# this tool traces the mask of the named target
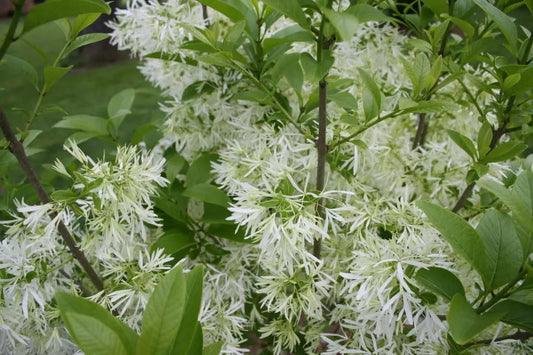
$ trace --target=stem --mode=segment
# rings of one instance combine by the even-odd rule
[[[209,17],[208,15],[207,6],[204,4],[202,4],[202,17],[205,23],[206,27],[209,27],[210,25]]]
[[[11,44],[13,42],[16,29],[22,13],[22,9],[25,1],[23,0],[19,0],[15,5],[15,10],[8,31],[0,49],[0,61],[4,57],[6,53],[8,48]]]
[[[527,340],[532,337],[533,337],[533,333],[527,332],[523,332],[517,331],[517,332],[511,335],[500,337],[493,339],[486,339],[472,342],[468,343],[462,345],[465,349],[476,345],[481,345],[485,344],[486,345],[491,344],[494,342],[496,342],[504,340]]]
[[[422,145],[428,128],[428,124],[426,121],[426,114],[424,113],[418,114],[417,129],[412,146],[412,150],[413,150]]]
[[[475,184],[475,182],[471,182],[466,188],[461,195],[458,201],[454,207],[453,206],[452,212],[456,213],[461,209],[463,208],[466,201],[472,192],[474,188]]]
[[[523,279],[526,274],[526,272],[525,267],[517,276],[515,279],[510,282],[502,289],[496,294],[486,303],[482,305],[479,306],[476,310],[477,313],[481,313],[489,309],[490,308],[507,295],[508,291],[514,287],[519,281]]]
[[[2,109],[0,107],[0,127],[3,132],[5,137],[9,143],[9,149],[16,158],[35,190],[42,203],[46,204],[52,201],[46,192],[41,182],[37,176],[26,155],[22,144],[15,136]],[[67,228],[60,220],[56,228],[69,248],[74,258],[77,259],[81,266],[83,268],[98,291],[103,290],[103,283],[91,265],[83,252],[78,248],[74,239]],[[57,213],[50,211],[49,216],[52,220],[57,217]]]

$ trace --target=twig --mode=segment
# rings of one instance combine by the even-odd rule
[[[30,182],[34,188],[39,198],[44,205],[52,201],[46,192],[41,182],[36,174],[27,157],[22,143],[16,138],[2,109],[0,107],[0,127],[5,137],[9,143],[9,151],[15,156]],[[91,265],[83,252],[76,246],[76,242],[67,228],[62,221],[58,221],[57,229],[70,250],[73,256],[81,265],[98,291],[103,290],[103,283]],[[58,216],[55,212],[50,212],[49,215],[52,220]]]
[[[527,332],[523,332],[517,331],[517,332],[511,335],[500,337],[493,339],[485,339],[467,343],[462,345],[465,349],[472,346],[476,345],[487,344],[504,340],[527,340],[532,337],[533,337],[533,333]]]
[[[8,31],[0,49],[0,61],[6,53],[8,48],[11,44],[13,42],[16,29],[22,13],[22,9],[25,1],[24,0],[20,0],[15,4],[15,9]]]

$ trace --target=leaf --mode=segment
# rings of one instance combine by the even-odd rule
[[[367,4],[357,4],[350,7],[344,12],[353,16],[361,23],[370,22],[370,21],[383,22],[393,21],[394,19],[385,15],[384,13],[377,8]]]
[[[509,92],[510,89],[518,83],[521,79],[521,74],[519,73],[515,73],[506,77],[504,81],[502,86],[502,90],[505,92]]]
[[[222,342],[218,342],[209,345],[204,348],[203,355],[219,355],[221,351],[223,344]]]
[[[507,15],[496,7],[491,4],[486,0],[473,0],[497,25],[500,29],[510,45],[511,45],[516,54],[516,45],[518,36],[515,24],[513,18]]]
[[[446,317],[448,322],[451,336],[457,343],[462,344],[467,342],[485,329],[501,319],[505,313],[486,313],[481,315],[477,314],[462,294],[456,294],[452,299],[449,310]]]
[[[67,116],[62,120],[56,123],[53,127],[86,131],[87,132],[92,132],[101,135],[108,135],[106,121],[102,118],[94,116],[86,115],[73,115],[71,116]]]
[[[202,354],[203,350],[203,333],[202,328],[200,322],[196,322],[196,324],[194,327],[195,332],[194,333],[192,337],[192,341],[189,349],[187,355],[193,355]]]
[[[53,67],[49,66],[44,68],[44,78],[45,82],[44,91],[48,92],[52,86],[70,71],[73,67],[72,65],[68,67]]]
[[[245,234],[241,227],[237,232],[237,225],[232,223],[230,224],[212,224],[209,226],[208,233],[216,236],[222,238],[242,243],[249,243],[247,244],[253,243],[252,238],[245,239]]]
[[[164,249],[167,254],[171,255],[185,250],[195,245],[196,243],[194,236],[194,233],[189,230],[172,229],[165,231],[165,233],[152,245],[152,250],[160,249],[160,248]]]
[[[471,39],[473,38],[475,34],[475,30],[474,28],[469,22],[456,17],[448,16],[444,16],[445,19],[449,19],[449,20],[460,28],[466,36],[467,38]]]
[[[456,105],[452,103],[446,101],[436,100],[432,100],[428,101],[413,102],[414,104],[401,109],[404,110],[403,114],[414,113],[436,113],[452,111],[456,109]]]
[[[183,317],[178,333],[175,340],[171,354],[176,355],[186,355],[193,344],[193,339],[197,327],[202,327],[198,321],[198,317],[201,305],[203,286],[203,277],[204,271],[202,265],[196,267],[185,275],[186,281],[186,287],[187,291]]]
[[[156,355],[168,354],[172,349],[174,342],[179,331],[183,316],[185,312],[186,298],[186,280],[180,265],[164,276],[156,287],[147,304],[142,322],[142,331],[137,343],[136,354],[141,355],[147,354]]]
[[[239,22],[240,20],[244,20],[244,15],[234,7],[228,4],[224,1],[216,0],[197,0],[201,3],[211,8],[224,15],[234,22]]]
[[[423,3],[430,8],[433,13],[438,17],[438,15],[443,14],[447,14],[448,12],[448,1],[446,0],[424,0]]]
[[[266,4],[275,10],[278,11],[287,17],[293,20],[300,25],[303,29],[310,29],[310,24],[303,11],[298,1],[299,0],[261,0]]]
[[[297,42],[310,42],[314,41],[314,37],[309,32],[304,30],[298,25],[294,25],[282,29],[263,41],[263,50],[266,54],[275,47],[281,44]]]
[[[109,102],[107,107],[107,111],[111,125],[111,131],[115,137],[118,135],[118,131],[121,124],[126,116],[131,113],[131,108],[133,104],[135,97],[135,90],[131,88],[127,88],[113,95]]]
[[[58,19],[89,13],[102,13],[109,14],[111,13],[111,9],[108,4],[100,0],[48,0],[46,2],[36,5],[27,15],[24,21],[24,25],[23,34],[41,25]]]
[[[533,332],[533,306],[511,300],[503,300],[490,309],[490,312],[504,313],[505,314],[501,320],[506,323],[529,332]]]
[[[227,207],[230,201],[230,200],[226,193],[215,186],[207,183],[200,184],[196,184],[186,189],[182,194],[187,197],[195,198],[199,200],[220,206]]]
[[[302,53],[300,56],[300,62],[305,74],[306,79],[311,83],[318,83],[328,72],[334,62],[334,58],[330,55],[324,55],[323,59],[318,63],[312,56],[307,53]],[[329,53],[329,51],[324,51],[325,54]]]
[[[489,211],[484,215],[476,229],[479,235],[484,242],[486,254],[485,263],[485,270],[481,275],[487,291],[491,291],[513,280],[518,274],[523,261],[523,253],[521,244],[513,224],[512,218],[498,211]]]
[[[293,88],[299,92],[302,87],[304,79],[304,72],[300,63],[300,53],[292,53],[283,56],[279,59],[271,70],[271,72],[273,83],[277,83],[281,78],[281,77],[285,77],[289,83]],[[263,92],[263,98],[265,95]]]
[[[452,247],[457,254],[461,256],[476,270],[481,274],[485,269],[484,263],[485,255],[485,248],[482,239],[470,224],[456,214],[438,206],[425,201],[417,201],[417,206],[424,211],[430,221]]]
[[[142,140],[145,136],[151,132],[158,130],[159,127],[151,123],[147,124],[145,124],[138,127],[135,131],[131,139],[131,144],[135,145],[142,141]]]
[[[528,148],[526,144],[514,141],[507,142],[501,143],[497,146],[485,156],[482,160],[487,163],[504,161],[512,158],[518,155]]]
[[[365,86],[366,90],[363,91],[363,107],[366,119],[368,120],[377,116],[378,116],[381,111],[381,93],[377,85],[371,76],[366,72],[362,69],[358,68],[358,71],[363,82]]]
[[[76,36],[83,30],[89,26],[97,20],[101,15],[101,13],[84,13],[86,14],[81,14],[76,17],[73,24],[72,32],[72,36]]]
[[[452,299],[454,295],[458,293],[464,295],[465,293],[464,288],[460,280],[452,273],[448,270],[436,267],[430,267],[426,269],[420,269],[416,274],[415,279],[430,290],[450,300]]]
[[[338,35],[338,40],[343,41],[347,41],[351,39],[359,27],[359,22],[357,18],[353,15],[345,12],[341,13],[328,9],[323,9],[323,13],[331,24],[335,29]]]
[[[182,94],[181,100],[184,102],[199,96],[203,94],[208,94],[213,92],[217,86],[213,81],[196,81],[190,85],[185,88]]]
[[[167,160],[165,167],[165,173],[167,178],[171,181],[175,179],[178,174],[180,174],[181,171],[185,166],[187,162],[186,161],[181,155],[176,154],[171,157],[171,158]]]
[[[352,110],[357,110],[358,106],[358,103],[354,96],[348,92],[344,91],[340,92],[339,92],[329,95],[328,94],[328,99],[336,103],[340,106],[345,109]]]
[[[477,158],[477,151],[475,147],[473,142],[467,137],[453,130],[448,129],[447,132],[451,139],[464,151],[475,161]]]
[[[101,41],[108,38],[110,34],[102,33],[89,33],[91,34],[86,34],[78,37],[71,42],[69,46],[65,49],[64,56],[62,57],[65,57],[70,53],[77,49],[77,48]]]
[[[186,181],[188,188],[196,184],[205,183],[211,180],[214,177],[211,173],[211,162],[218,160],[218,155],[209,153],[205,153],[194,161],[189,168],[186,175]]]
[[[227,52],[215,52],[217,53],[212,53],[204,55],[197,57],[198,61],[217,66],[225,67],[235,69],[235,66],[229,57],[231,57],[231,53]]]
[[[85,354],[112,355],[128,355],[126,347],[121,341],[120,337],[110,328],[105,324],[94,317],[72,312],[66,312],[63,314],[64,322],[69,324],[68,328],[69,332],[78,346]]]
[[[493,138],[492,127],[487,121],[485,121],[480,128],[477,139],[477,147],[479,155],[482,159],[485,155],[490,149],[490,142],[491,144]]]
[[[74,323],[86,323],[87,317],[102,324],[96,332],[101,334],[103,338],[109,339],[108,333],[111,333],[118,337],[125,350],[124,354],[133,354],[138,335],[130,328],[98,304],[78,296],[57,290],[55,297],[59,310],[67,328],[80,347],[84,352],[88,352],[81,343],[78,343],[77,336],[79,329]],[[78,317],[72,317],[73,314],[85,316],[82,320]],[[85,340],[85,335],[80,336]],[[68,312],[71,316],[65,316]],[[105,354],[106,352],[100,353]]]
[[[510,209],[513,214],[513,217],[529,231],[529,233],[533,233],[533,221],[531,217],[531,213],[526,203],[513,193],[512,193],[504,186],[496,182],[487,179],[483,179],[478,182],[478,185],[492,193],[497,197]]]
[[[39,77],[37,72],[33,65],[21,58],[8,54],[6,54],[3,59],[4,70],[11,72],[20,73],[27,78],[35,89],[38,90]]]

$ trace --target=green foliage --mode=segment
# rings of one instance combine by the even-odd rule
[[[115,317],[101,306],[78,296],[58,291],[55,296],[62,319],[77,345],[88,355],[115,354],[171,354],[176,355],[197,354],[203,350],[206,354],[219,354],[221,347],[220,343],[211,344],[203,348],[201,325],[197,320],[201,304],[203,284],[203,267],[197,267],[184,275],[181,266],[175,268],[161,279],[149,300],[143,317],[141,334],[137,335],[134,331]],[[198,339],[194,334],[201,334]]]
[[[465,295],[464,287],[459,279],[451,272],[445,269],[435,267],[431,267],[427,269],[420,269],[416,275],[416,280],[432,291],[433,291],[451,301],[451,300],[455,294],[460,294]]]

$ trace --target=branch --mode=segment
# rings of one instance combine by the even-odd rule
[[[19,0],[15,5],[15,9],[8,31],[0,49],[0,61],[6,53],[8,48],[11,44],[13,42],[16,29],[22,13],[22,9],[25,1],[23,0]]]
[[[52,201],[46,192],[41,182],[36,174],[27,157],[22,143],[16,138],[2,109],[0,107],[0,127],[5,137],[9,143],[9,151],[15,156],[30,182],[34,188],[41,202],[46,204]],[[58,231],[69,248],[73,256],[81,265],[98,291],[103,290],[103,283],[91,265],[83,252],[78,248],[74,239],[68,229],[61,220],[56,227]],[[51,212],[49,216],[52,220],[58,216],[55,212]]]
[[[486,344],[490,344],[494,342],[496,342],[504,340],[527,340],[532,337],[533,337],[533,333],[517,331],[517,332],[511,335],[500,337],[493,339],[486,339],[472,342],[468,343],[462,345],[465,349],[472,346]]]

